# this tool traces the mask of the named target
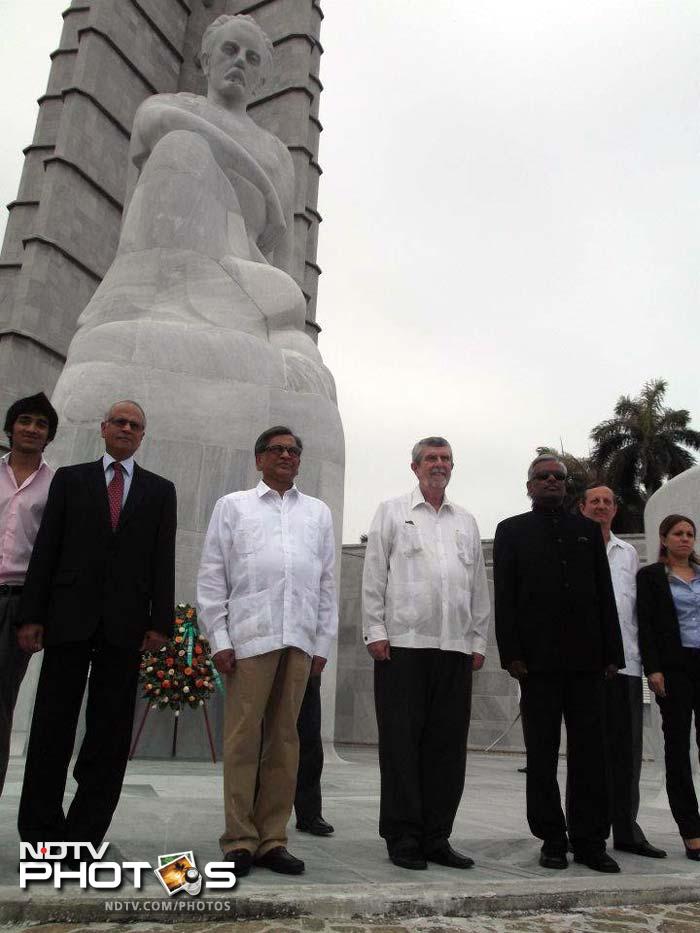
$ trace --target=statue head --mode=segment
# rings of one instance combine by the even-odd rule
[[[273,46],[271,40],[254,19],[247,15],[220,15],[208,26],[203,35],[199,57],[199,62],[210,86],[214,85],[217,92],[225,98],[229,94],[244,94],[248,99],[255,95],[266,82],[271,74],[273,61]]]

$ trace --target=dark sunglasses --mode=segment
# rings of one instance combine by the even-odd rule
[[[549,470],[551,471],[539,471],[533,474],[533,479],[540,481],[543,481],[547,479],[551,476],[558,481],[564,481],[566,478],[566,474],[561,471]]]

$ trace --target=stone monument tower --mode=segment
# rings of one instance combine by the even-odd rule
[[[62,422],[51,456],[59,464],[94,459],[102,451],[97,427],[110,401],[133,397],[145,407],[149,422],[138,462],[174,480],[178,489],[177,598],[192,601],[201,543],[214,502],[224,493],[256,483],[252,446],[257,434],[274,423],[288,424],[305,439],[299,486],[331,506],[339,544],[342,519],[344,446],[333,381],[315,344],[319,328],[315,322],[318,163],[319,31],[322,14],[318,0],[74,0],[64,15],[64,30],[25,165],[18,199],[13,203],[0,265],[0,405],[41,388],[51,391]],[[229,107],[231,75],[216,57],[223,43],[200,49],[205,29],[223,14],[251,16],[254,22],[224,25],[223,32],[239,30],[262,61],[239,62],[232,67],[245,99]],[[334,683],[326,678],[326,726],[334,722]]]

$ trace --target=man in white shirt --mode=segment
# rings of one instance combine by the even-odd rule
[[[614,845],[615,849],[653,858],[664,858],[667,852],[649,844],[637,821],[640,799],[639,784],[641,771],[643,730],[642,669],[638,639],[638,626],[636,612],[636,574],[640,565],[636,549],[629,543],[621,540],[612,533],[611,525],[617,511],[616,497],[611,489],[603,485],[592,485],[585,490],[580,505],[581,513],[600,525],[606,547],[622,636],[626,666],[605,682],[606,750]]]
[[[54,473],[43,458],[43,451],[57,431],[58,418],[55,410],[44,393],[14,401],[7,412],[4,428],[9,440],[10,452],[0,460],[0,795],[3,788],[8,764],[13,714],[19,690],[31,655],[21,649],[17,640],[16,627],[21,594],[27,569]]]
[[[305,864],[286,850],[286,828],[294,800],[298,761],[297,719],[309,676],[322,673],[338,624],[334,576],[335,550],[331,512],[324,502],[301,493],[293,483],[300,466],[302,442],[287,426],[276,426],[262,433],[255,444],[256,465],[263,478],[254,489],[232,493],[216,502],[203,548],[197,591],[200,623],[210,642],[214,663],[226,679],[224,761],[225,831],[220,840],[225,859],[234,863],[237,876],[247,875],[253,863],[284,874],[301,874]],[[255,793],[259,765],[259,791]]]
[[[427,437],[413,447],[411,467],[419,482],[412,492],[380,504],[369,533],[363,575],[363,638],[374,661],[375,693],[381,778],[380,831],[393,864],[410,869],[425,869],[428,861],[456,868],[471,868],[473,860],[455,851],[448,842],[463,790],[470,711],[472,671],[482,668],[486,648],[490,603],[479,530],[473,516],[444,495],[453,470],[452,448],[443,437]]]

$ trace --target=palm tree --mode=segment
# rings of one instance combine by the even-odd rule
[[[639,397],[620,396],[614,410],[615,417],[602,422],[593,429],[590,436],[595,446],[590,457],[592,465],[611,487],[618,491],[627,503],[642,506],[649,496],[667,480],[692,467],[696,460],[687,448],[700,451],[700,433],[688,427],[690,415],[688,410],[674,410],[663,406],[667,384],[666,380],[658,379],[645,382]]]

